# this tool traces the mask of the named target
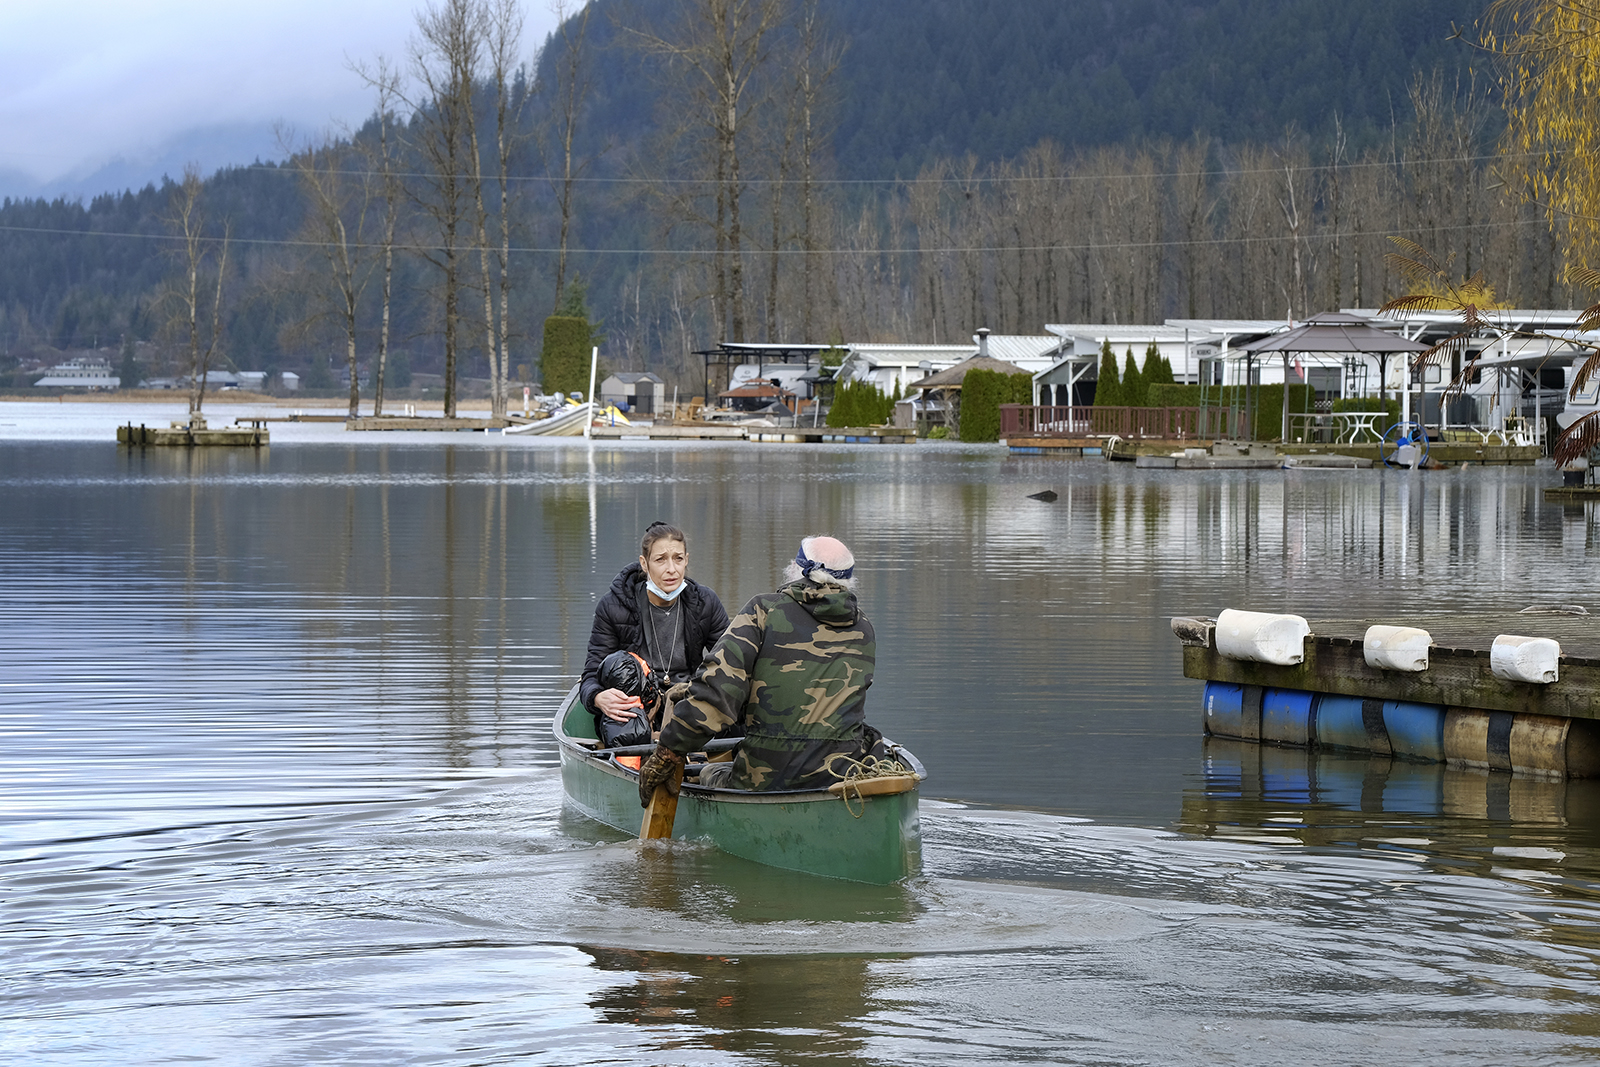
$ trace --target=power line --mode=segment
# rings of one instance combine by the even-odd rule
[[[1400,230],[1391,229],[1338,231],[1302,236],[1291,234],[1220,237],[1186,240],[1107,242],[1083,242],[1066,244],[840,248],[813,249],[787,248],[776,251],[778,256],[939,255],[1062,251],[1073,252],[1268,244],[1301,241],[1309,243],[1410,234],[1435,234],[1493,229],[1508,226],[1543,225],[1543,219],[1518,219],[1509,221],[1488,221]],[[176,235],[0,225],[0,232],[178,242],[183,237]],[[568,246],[567,255],[691,256],[714,257],[725,254],[714,249],[656,248],[576,248]],[[324,249],[338,247],[335,243],[295,239],[246,238],[228,237],[229,243],[265,247]],[[510,252],[519,255],[559,255],[560,247],[511,246]],[[407,243],[393,245],[394,252],[444,252],[441,246]],[[456,254],[498,253],[501,246],[457,245]],[[382,244],[353,243],[345,247],[352,251],[382,252]],[[766,256],[775,254],[766,249],[746,249],[744,256]],[[224,238],[204,238],[208,243],[219,244]]]
[[[941,185],[952,186],[1070,183],[1195,178],[1233,178],[1265,174],[1280,174],[1288,170],[1310,173],[1383,169],[1407,169],[1438,165],[1479,164],[1490,161],[1541,158],[1545,153],[1491,153],[1328,163],[1285,164],[1266,167],[1212,168],[1192,170],[1072,173],[1041,175],[1013,175],[981,174],[907,178],[744,178],[738,185],[752,187],[814,186],[842,187]],[[515,174],[506,176],[507,182],[528,183],[630,186],[704,186],[712,189],[721,184],[716,178],[656,176],[577,176]],[[290,161],[280,164],[251,164],[219,168],[207,182],[226,171],[259,171],[295,176],[300,172]],[[318,174],[371,179],[384,178],[384,171],[364,168],[318,168]],[[438,176],[427,172],[391,171],[387,177],[399,180],[427,180]],[[49,203],[44,197],[15,199],[13,204],[31,201]],[[119,196],[118,192],[108,191],[97,196]],[[498,181],[498,175],[489,175],[484,181]]]

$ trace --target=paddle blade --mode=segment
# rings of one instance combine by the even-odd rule
[[[657,787],[644,814],[640,834],[642,840],[670,838],[674,824],[678,798],[675,791],[670,791],[665,785]],[[680,788],[683,776],[683,768],[680,764],[673,772],[673,785]]]

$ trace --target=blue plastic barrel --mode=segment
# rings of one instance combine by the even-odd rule
[[[1314,726],[1316,743],[1321,746],[1388,754],[1392,751],[1387,731],[1383,701],[1325,694],[1318,703]]]
[[[1310,692],[1290,689],[1267,689],[1263,698],[1260,740],[1307,747],[1312,741],[1312,711],[1319,695]]]
[[[1444,761],[1443,743],[1444,709],[1439,706],[1393,701],[1383,703],[1383,719],[1393,754],[1410,758],[1440,762]]]
[[[1242,730],[1243,686],[1211,681],[1206,684],[1203,697],[1204,720],[1206,732],[1214,735],[1236,738],[1244,736]]]

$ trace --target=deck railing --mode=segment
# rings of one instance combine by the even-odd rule
[[[1188,439],[1230,437],[1230,412],[1215,408],[1181,407],[1059,406],[1001,404],[1001,438],[1121,437],[1125,438]]]

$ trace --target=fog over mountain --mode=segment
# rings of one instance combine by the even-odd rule
[[[272,122],[242,123],[243,122],[191,129],[150,147],[132,148],[107,161],[91,166],[81,166],[68,174],[42,181],[21,171],[0,171],[0,198],[37,197],[51,199],[87,200],[106,191],[136,190],[150,184],[161,185],[164,177],[178,178],[188,164],[196,164],[202,174],[210,174],[226,166],[263,161],[282,161],[286,154],[280,150]]]
[[[0,2],[0,196],[90,197],[179,176],[185,163],[196,162],[206,174],[224,166],[281,158],[273,134],[274,123],[287,122],[303,133],[359,125],[372,108],[372,94],[348,65],[380,56],[402,57],[414,29],[414,5],[378,0],[277,0],[270,4],[216,3],[212,0],[178,0],[133,4],[118,0],[57,0],[51,3]],[[529,54],[556,23],[544,3],[526,6]]]

